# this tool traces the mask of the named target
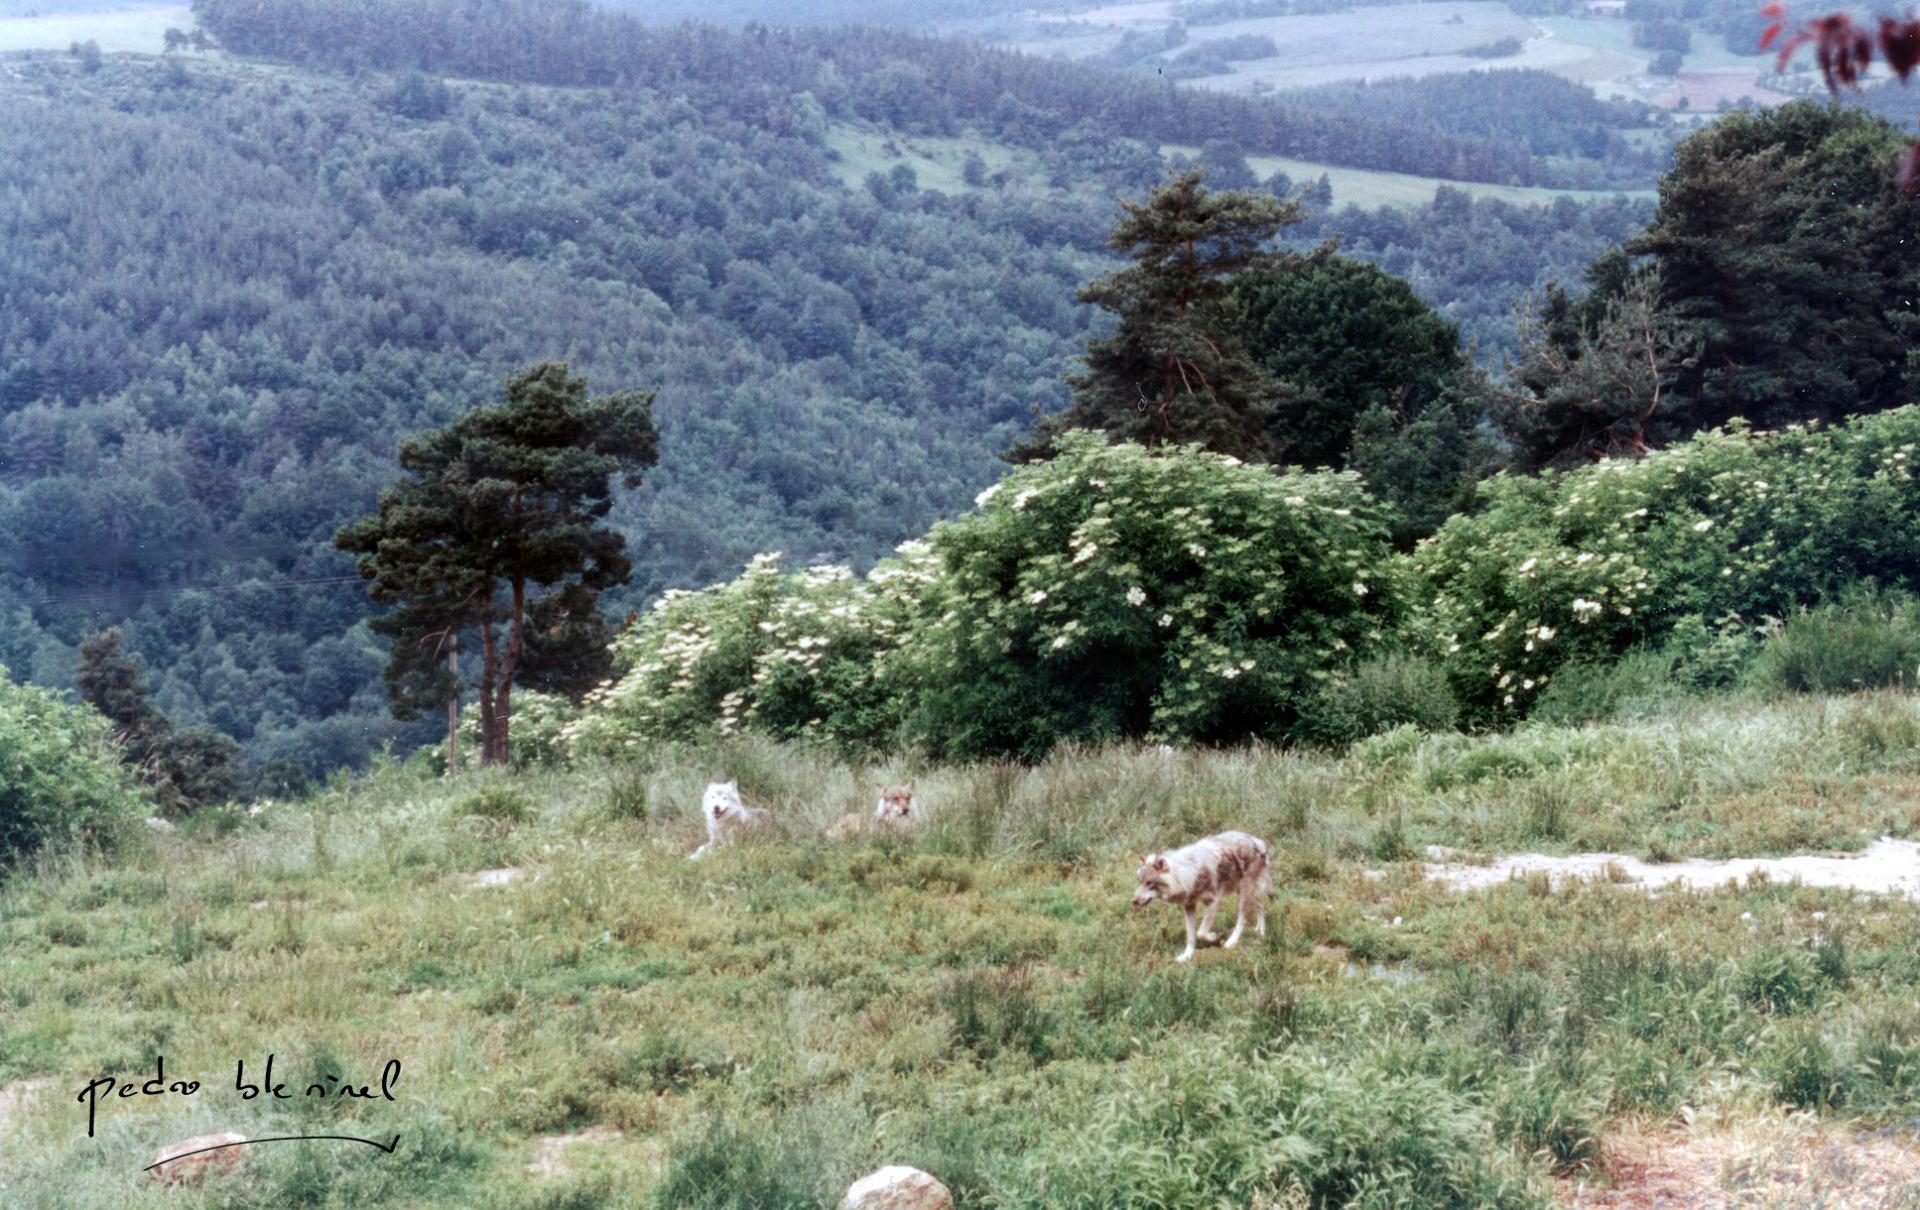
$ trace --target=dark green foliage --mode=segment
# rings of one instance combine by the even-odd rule
[[[1288,100],[1331,113],[1344,113],[1403,124],[1409,134],[1424,127],[1446,135],[1485,138],[1541,156],[1561,157],[1585,188],[1643,188],[1657,178],[1666,161],[1665,148],[1640,150],[1624,134],[1656,124],[1656,114],[1644,103],[1602,99],[1583,84],[1538,69],[1503,69],[1330,84],[1288,93]]]
[[[1520,54],[1523,44],[1519,38],[1511,36],[1461,49],[1458,53],[1464,57],[1489,59],[1510,57]]]
[[[151,691],[136,660],[126,652],[121,631],[111,628],[90,636],[81,646],[81,665],[75,681],[82,699],[113,724],[130,761],[165,809],[179,812],[230,799],[238,789],[238,749],[232,739],[208,726],[179,727],[151,703]]]
[[[437,661],[422,654],[441,638],[477,631],[478,676],[483,764],[505,764],[509,756],[510,691],[544,656],[555,662],[544,670],[564,684],[586,683],[578,648],[605,633],[597,615],[597,593],[627,580],[630,570],[623,537],[602,523],[612,507],[613,480],[636,488],[640,470],[657,462],[658,436],[651,415],[652,395],[630,392],[590,400],[585,381],[558,364],[545,362],[508,379],[503,403],[476,408],[444,427],[403,441],[398,462],[413,478],[381,493],[378,514],[341,528],[335,544],[354,555],[376,601],[397,607],[374,620],[373,629],[395,640],[387,677],[397,717],[420,710],[423,700],[447,700],[458,688]],[[545,630],[546,645],[527,642],[529,629]]]
[[[1660,271],[1660,297],[1686,341],[1700,344],[1697,361],[1680,374],[1675,388],[1682,402],[1649,427],[1666,441],[1740,415],[1763,428],[1811,418],[1831,420],[1909,402],[1913,394],[1909,354],[1920,326],[1912,301],[1920,294],[1920,265],[1911,253],[1912,233],[1920,223],[1920,201],[1899,197],[1890,168],[1908,141],[1894,125],[1850,109],[1800,101],[1758,114],[1729,116],[1680,144],[1651,226],[1627,245],[1630,252],[1651,257]]]
[[[35,687],[17,684],[0,668],[0,770],[0,863],[10,862],[51,842],[78,840],[95,831],[142,814],[148,808],[121,761],[109,724],[94,711],[68,704]]]
[[[1676,391],[1681,376],[1698,365],[1702,345],[1662,303],[1658,273],[1629,270],[1625,256],[1610,253],[1588,270],[1595,287],[1577,304],[1556,286],[1548,288],[1536,314],[1522,317],[1520,359],[1504,389],[1493,392],[1492,418],[1508,441],[1510,463],[1522,470],[1581,465],[1601,458],[1646,454],[1652,442],[1675,432],[1688,405]]]
[[[1235,97],[1181,96],[1104,73],[914,37],[656,30],[632,34],[641,65],[593,93],[475,82],[473,46],[501,32],[484,21],[450,45],[423,45],[421,7],[274,4],[288,31],[315,20],[314,63],[350,68],[381,52],[384,75],[286,71],[227,58],[192,63],[190,94],[163,89],[149,59],[111,57],[91,76],[56,61],[26,66],[0,106],[0,167],[34,236],[6,242],[0,278],[15,287],[0,315],[0,528],[0,660],[42,685],[70,686],[80,641],[105,610],[152,673],[154,702],[183,725],[210,724],[243,743],[250,763],[294,761],[310,776],[433,739],[438,712],[404,724],[389,717],[378,677],[388,655],[363,627],[365,593],[330,536],[392,481],[398,435],[446,423],[514,366],[561,356],[594,381],[663,383],[660,424],[673,434],[658,474],[609,515],[633,543],[635,582],[608,603],[619,614],[667,586],[713,583],[758,549],[866,563],[967,501],[993,474],[993,452],[1067,397],[1059,375],[1101,320],[1071,298],[1104,234],[1114,192],[1143,192],[1165,172],[1158,152],[1114,129],[1199,145],[1215,137],[1238,147],[1498,179],[1554,179],[1493,143],[1402,138],[1386,120],[1358,125]],[[1301,225],[1317,240],[1342,229],[1353,252],[1409,274],[1486,348],[1503,344],[1512,294],[1581,263],[1636,224],[1637,204],[1527,208],[1485,201],[1442,211],[1346,211]],[[894,119],[1014,147],[977,195],[947,196],[926,185],[886,212],[837,182],[827,131],[898,134]],[[551,65],[540,20],[507,36],[506,80],[533,80]],[[412,71],[450,102],[439,118],[404,117],[386,102]],[[925,71],[924,88],[897,88],[895,63]]]
[[[451,93],[445,83],[416,70],[404,74],[384,99],[385,106],[393,112],[404,117],[416,119],[433,119],[443,117],[451,105]]]
[[[1458,188],[1442,185],[1427,206],[1362,210],[1349,205],[1333,212],[1313,212],[1293,231],[1294,243],[1308,245],[1337,237],[1343,254],[1377,264],[1388,273],[1420,282],[1419,292],[1460,330],[1464,345],[1485,357],[1517,351],[1514,308],[1544,281],[1577,279],[1580,270],[1643,228],[1651,212],[1651,203],[1624,197],[1583,204],[1564,198],[1543,206],[1525,207],[1494,199],[1474,199]],[[1448,282],[1444,291],[1427,287],[1427,280]]]
[[[16,538],[0,547],[0,661],[46,685],[71,685],[76,646],[104,607],[152,671],[155,703],[184,723],[210,723],[242,741],[254,762],[285,756],[317,776],[390,740],[402,748],[432,740],[436,720],[401,725],[388,717],[378,678],[387,654],[358,626],[367,609],[350,560],[327,540],[392,481],[398,436],[445,423],[517,364],[571,352],[592,381],[664,381],[660,420],[677,434],[658,474],[609,514],[634,545],[636,581],[613,607],[623,614],[666,586],[712,583],[762,547],[867,562],[971,497],[1035,408],[1064,401],[1059,373],[1090,327],[1070,292],[1086,273],[1063,243],[1111,204],[1070,151],[1060,166],[1077,193],[1018,182],[970,203],[922,191],[907,210],[884,214],[838,185],[795,100],[793,128],[734,120],[706,93],[699,108],[635,92],[518,94],[462,82],[444,119],[401,119],[378,105],[387,80],[353,81],[208,63],[220,85],[182,109],[157,94],[145,74],[61,72],[46,105],[0,107],[0,174],[24,190],[19,213],[45,219],[44,237],[7,242],[0,279],[23,284],[0,319],[0,527]],[[573,649],[566,693],[596,679],[590,639],[577,629],[554,636]],[[111,279],[114,303],[100,306],[86,283]],[[1124,160],[1113,140],[1097,140],[1100,157]],[[324,662],[325,693],[306,684]]]
[[[1395,536],[1403,541],[1429,533],[1454,510],[1494,458],[1491,443],[1479,433],[1480,388],[1461,353],[1457,331],[1403,281],[1370,264],[1334,254],[1329,245],[1304,256],[1289,256],[1265,271],[1246,274],[1235,283],[1235,310],[1244,319],[1244,347],[1277,386],[1278,406],[1269,423],[1267,446],[1274,462],[1355,469],[1400,513]]]
[[[1277,460],[1310,467],[1343,467],[1350,455],[1354,428],[1361,414],[1377,404],[1399,415],[1416,415],[1432,402],[1463,368],[1457,332],[1403,281],[1370,264],[1336,255],[1329,246],[1306,256],[1290,256],[1265,269],[1244,274],[1234,283],[1235,302],[1244,315],[1246,350],[1290,395],[1269,439]]]
[[[264,9],[254,0],[195,0],[195,15],[232,52],[316,64],[571,86],[620,86],[640,82],[665,94],[725,82],[714,101],[734,117],[760,114],[804,91],[850,116],[892,124],[907,133],[954,134],[967,125],[999,126],[996,117],[1041,110],[1057,132],[1084,119],[1097,120],[1105,136],[1197,145],[1210,138],[1232,139],[1247,149],[1455,179],[1575,186],[1562,168],[1495,139],[1457,136],[1430,129],[1413,138],[1389,122],[1349,114],[1330,115],[1269,100],[1208,91],[1168,90],[1164,80],[1120,75],[1096,66],[1013,54],[974,43],[866,28],[721,30],[693,24],[653,27],[577,0],[279,0]],[[751,87],[715,69],[749,58]],[[1158,32],[1137,45],[1135,57],[1169,48]]]
[[[1314,700],[1302,709],[1300,736],[1316,742],[1343,746],[1406,724],[1427,731],[1449,730],[1458,720],[1459,708],[1441,667],[1415,655],[1393,654],[1360,662],[1351,669],[1324,682]]]
[[[90,74],[98,72],[103,64],[103,53],[97,41],[90,39],[84,42],[74,42],[70,47],[70,52],[78,61],[83,72]]]
[[[1257,34],[1246,34],[1225,38],[1213,39],[1191,46],[1165,62],[1164,71],[1169,78],[1185,79],[1229,73],[1233,61],[1269,58],[1279,53],[1271,37]]]
[[[1191,444],[1248,461],[1268,461],[1267,416],[1274,387],[1242,350],[1227,301],[1235,278],[1267,268],[1276,258],[1265,246],[1285,226],[1298,219],[1298,208],[1269,196],[1243,192],[1209,193],[1201,183],[1201,171],[1188,171],[1154,192],[1144,204],[1128,202],[1108,242],[1111,248],[1128,253],[1134,264],[1088,284],[1079,297],[1119,317],[1115,334],[1089,342],[1085,372],[1068,377],[1074,396],[1067,411],[1040,421],[1031,440],[1009,454],[1016,462],[1047,455],[1057,435],[1075,428],[1095,429],[1147,445]]]
[[[1787,692],[1848,693],[1863,689],[1920,686],[1920,625],[1911,599],[1903,596],[1886,599],[1860,599],[1828,604],[1790,614],[1766,639],[1754,669],[1755,680],[1765,687]]]

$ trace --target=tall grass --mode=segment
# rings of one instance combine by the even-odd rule
[[[1336,752],[1115,747],[1061,752],[1038,764],[928,765],[909,757],[861,765],[751,737],[576,769],[451,778],[392,761],[253,818],[47,854],[0,889],[0,1083],[51,1075],[59,1085],[0,1128],[0,1204],[123,1207],[153,1200],[137,1169],[157,1146],[206,1130],[403,1135],[394,1158],[289,1143],[171,1206],[827,1206],[856,1177],[889,1162],[933,1170],[967,1207],[1546,1206],[1551,1175],[1606,1163],[1606,1137],[1621,1120],[1792,1107],[1878,1124],[1920,1113],[1920,1021],[1910,1009],[1920,962],[1920,907],[1763,883],[1706,894],[1522,883],[1456,896],[1420,878],[1427,844],[1490,852],[1519,846],[1721,855],[1844,846],[1920,826],[1911,789],[1915,702],[1885,691],[1846,698],[1690,702],[1628,720],[1473,737],[1399,727]],[[1179,914],[1126,907],[1138,852],[1240,827],[1272,842],[1277,892],[1268,935],[1178,966]],[[294,1068],[407,1066],[395,1104],[287,1108],[212,1095],[187,1103],[114,1102],[87,1141],[65,1088],[102,1073],[141,1075],[164,1052],[170,1072],[230,1082],[233,1060],[273,1051]],[[724,773],[781,821],[781,835],[684,861],[704,836],[696,805],[707,779]],[[919,837],[825,842],[827,825],[909,776],[930,819]],[[567,1148],[567,1174],[530,1172],[536,1141],[592,1126],[621,1132]],[[472,873],[509,867],[518,878],[476,887]]]

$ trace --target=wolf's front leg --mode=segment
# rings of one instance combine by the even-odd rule
[[[1246,919],[1249,894],[1243,890],[1237,896],[1237,909],[1236,922],[1228,937],[1223,944],[1223,948],[1232,948],[1238,944],[1241,937]]]
[[[697,848],[693,853],[689,854],[688,860],[696,860],[702,857],[711,847],[713,842],[710,840]]]
[[[1212,943],[1219,939],[1213,929],[1213,920],[1220,902],[1218,897],[1207,902],[1201,918],[1197,935],[1200,940],[1208,943]]]
[[[1183,963],[1188,962],[1193,956],[1195,952],[1196,924],[1192,905],[1183,905],[1186,940],[1185,950],[1177,956],[1176,961]]]

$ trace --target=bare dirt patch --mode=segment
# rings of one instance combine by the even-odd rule
[[[1911,1133],[1856,1136],[1806,1125],[1790,1128],[1768,1128],[1754,1133],[1640,1134],[1607,1139],[1602,1184],[1589,1178],[1561,1183],[1558,1191],[1563,1205],[1588,1210],[1912,1210],[1920,1209],[1920,1149]]]
[[[1456,890],[1484,889],[1515,879],[1543,873],[1557,883],[1572,879],[1598,879],[1635,884],[1649,890],[1677,885],[1706,891],[1733,882],[1743,883],[1757,876],[1774,881],[1920,898],[1920,843],[1887,837],[1854,855],[1772,858],[1700,859],[1654,864],[1619,853],[1589,853],[1558,857],[1535,853],[1511,854],[1483,866],[1452,862],[1450,850],[1432,848],[1428,854],[1440,860],[1426,864],[1426,875]]]
[[[564,1175],[568,1170],[565,1155],[568,1148],[579,1143],[599,1143],[613,1141],[622,1137],[621,1131],[610,1126],[598,1125],[574,1134],[544,1137],[539,1140],[535,1156],[529,1167],[529,1172],[542,1179],[549,1179]]]

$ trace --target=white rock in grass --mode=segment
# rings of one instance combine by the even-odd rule
[[[953,1210],[952,1195],[941,1182],[923,1171],[908,1166],[887,1166],[854,1183],[839,1205],[838,1210]]]
[[[523,872],[517,866],[476,872],[467,876],[467,885],[474,887],[489,887],[505,885],[521,877]]]
[[[147,817],[144,822],[149,828],[161,833],[170,833],[176,831],[175,826],[170,821],[157,817]]]

